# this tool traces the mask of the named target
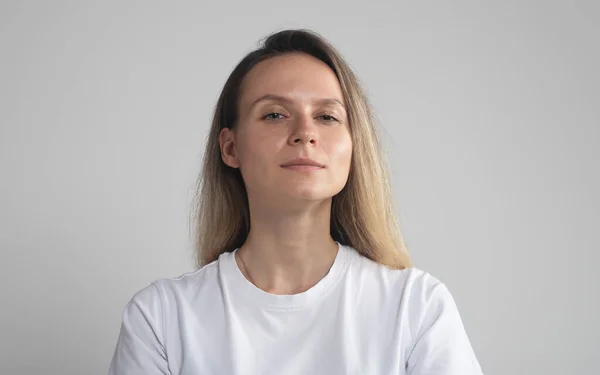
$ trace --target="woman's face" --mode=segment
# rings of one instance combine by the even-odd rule
[[[290,200],[322,200],[330,198],[342,190],[347,180],[351,163],[352,143],[342,90],[335,74],[326,64],[307,54],[294,53],[271,58],[256,65],[246,76],[242,85],[239,106],[239,119],[235,130],[224,129],[219,136],[223,159],[228,166],[240,168],[250,199],[263,199],[286,202]],[[319,166],[307,166],[308,161],[302,158],[311,160]]]

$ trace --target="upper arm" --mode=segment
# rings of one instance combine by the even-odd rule
[[[120,332],[109,370],[109,375],[170,375],[167,359],[162,337],[162,309],[160,296],[156,286],[152,284],[137,293],[129,302],[123,312]]]
[[[413,344],[406,364],[407,375],[482,375],[481,369],[466,333],[458,309],[452,296],[444,284],[439,282],[430,288],[423,288],[420,297],[419,308],[413,311],[419,315],[411,318],[417,323],[414,330]]]

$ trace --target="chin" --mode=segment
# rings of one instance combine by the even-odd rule
[[[327,188],[329,189],[320,189],[314,186],[308,186],[302,187],[298,186],[289,188],[285,190],[283,189],[279,191],[279,195],[283,195],[283,200],[290,199],[300,200],[307,201],[321,201],[331,199],[336,193],[337,195],[338,190]]]
[[[267,184],[263,184],[263,189],[259,192],[268,199],[280,202],[277,204],[286,204],[292,201],[302,202],[306,203],[329,200],[343,189],[344,185],[339,183],[325,183],[324,181],[312,180],[296,180],[288,179],[283,181],[272,182]]]
[[[316,193],[318,192],[300,191],[302,192],[293,192],[286,195],[287,199],[292,199],[306,201],[320,201],[324,200],[329,199],[333,196],[332,195],[322,194]]]

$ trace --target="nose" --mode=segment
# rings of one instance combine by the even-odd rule
[[[318,136],[316,128],[312,118],[309,116],[302,116],[295,121],[294,127],[292,133],[289,138],[289,142],[291,145],[306,144],[317,145],[318,140]]]

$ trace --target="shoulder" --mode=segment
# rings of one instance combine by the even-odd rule
[[[439,373],[433,369],[445,368],[448,374],[482,374],[481,369],[467,335],[458,308],[452,295],[445,283],[429,273],[418,268],[392,269],[358,255],[358,259],[355,263],[355,274],[360,276],[358,285],[362,284],[361,289],[366,289],[361,293],[368,302],[377,301],[377,311],[392,311],[398,320],[398,325],[406,329],[407,339],[403,357],[407,359],[407,373]]]
[[[400,290],[403,295],[413,297],[430,295],[446,289],[445,284],[436,277],[424,270],[414,267],[402,269],[394,269],[374,261],[360,254],[352,248],[348,247],[354,254],[354,260],[352,263],[351,272],[355,274],[354,276],[366,280],[371,280],[383,286],[393,287],[397,294]]]
[[[380,296],[379,300],[388,302],[400,310],[401,314],[410,320],[412,327],[418,327],[423,317],[430,313],[434,313],[440,309],[451,310],[455,309],[454,300],[446,284],[428,272],[418,268],[393,269],[364,257],[354,250],[355,254],[350,271],[351,277],[359,288],[372,300],[376,296]]]
[[[212,287],[219,282],[219,259],[213,262],[208,264],[197,270],[188,272],[175,277],[158,279],[152,282],[152,285],[154,285],[162,295],[177,294],[185,294],[196,293],[201,290]]]
[[[156,279],[144,287],[134,292],[126,307],[126,311],[131,310],[133,305],[143,309],[153,308],[153,312],[161,312],[178,301],[187,300],[193,296],[196,296],[206,290],[211,291],[216,291],[216,287],[219,283],[219,272],[218,261],[215,261],[197,270],[188,272],[174,277]]]
[[[158,279],[135,292],[126,305],[122,313],[122,325],[110,368],[109,374],[136,373],[168,373],[167,354],[168,344],[173,342],[172,338],[174,333],[181,332],[181,324],[188,319],[180,318],[181,312],[198,310],[195,306],[206,305],[207,299],[212,297],[220,291],[214,286],[219,284],[218,267],[218,260],[195,271],[186,273],[177,277]]]

